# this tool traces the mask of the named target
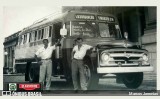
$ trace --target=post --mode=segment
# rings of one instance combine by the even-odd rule
[[[137,24],[138,30],[137,28],[138,32],[138,41],[139,45],[142,45],[141,30],[141,27],[142,29],[141,24],[140,15],[139,8],[136,8],[136,12],[137,20]]]

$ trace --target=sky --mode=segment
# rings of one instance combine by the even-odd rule
[[[3,9],[3,26],[4,32],[2,33],[6,34],[3,36],[6,37],[21,30],[26,27],[32,24],[37,20],[42,18],[51,14],[57,14],[61,12],[61,6],[47,7],[26,7],[28,6],[24,7],[9,7],[5,6]]]

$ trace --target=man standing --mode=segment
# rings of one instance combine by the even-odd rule
[[[72,58],[71,56],[72,60],[72,78],[75,92],[76,91],[78,90],[78,81],[77,77],[78,79],[77,75],[79,71],[80,77],[80,85],[82,90],[87,90],[86,82],[85,73],[84,75],[84,70],[83,59],[86,54],[87,50],[91,49],[92,47],[92,46],[85,44],[81,44],[83,43],[83,39],[81,38],[77,38],[76,40],[76,44],[78,45],[75,45],[72,51],[72,56],[71,54]]]
[[[53,50],[55,50],[55,45],[53,46],[49,46],[48,43],[48,39],[44,39],[43,41],[44,47],[40,48],[35,54],[35,58],[37,62],[40,66],[40,71],[39,82],[43,84],[44,86],[45,76],[46,78],[46,83],[45,90],[49,90],[50,88],[51,82],[52,68],[52,62],[51,58]],[[39,62],[38,58],[38,56],[41,60]]]

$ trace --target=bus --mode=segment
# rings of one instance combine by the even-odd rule
[[[56,49],[52,55],[52,63],[53,69],[52,76],[61,78],[66,79],[67,83],[72,83],[71,68],[71,53],[73,48],[76,44],[75,39],[79,37],[83,38],[84,43],[95,47],[95,50],[93,51],[88,50],[83,60],[84,62],[84,66],[85,76],[87,80],[86,82],[88,89],[94,88],[98,83],[100,78],[108,74],[112,74],[116,76],[117,83],[123,83],[128,88],[138,88],[141,84],[143,80],[143,72],[153,71],[153,66],[151,66],[149,62],[148,51],[142,48],[142,46],[137,42],[130,42],[128,39],[128,32],[122,33],[121,32],[117,17],[107,13],[99,13],[76,11],[68,11],[56,17],[45,18],[27,27],[22,30],[18,37],[18,43],[15,49],[15,65],[17,73],[25,73],[25,80],[32,82],[38,82],[39,74],[39,66],[34,58],[35,53],[39,48],[43,46],[42,39],[48,39],[51,47],[56,43]]]

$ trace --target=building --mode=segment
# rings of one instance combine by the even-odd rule
[[[4,62],[3,73],[11,73],[15,72],[14,65],[14,58],[15,46],[17,45],[18,41],[18,36],[20,32],[20,31],[17,32],[5,38],[5,40],[3,44],[4,46]]]
[[[153,65],[155,69],[154,70],[153,74],[156,74],[157,66],[157,57],[156,59],[157,53],[157,37],[156,39],[157,33],[157,8],[153,6],[145,7],[133,7],[135,6],[129,7],[115,7],[97,6],[77,6],[79,7],[73,6],[65,6],[62,8],[62,12],[65,12],[71,10],[88,11],[103,13],[110,13],[114,15],[118,18],[120,26],[122,33],[127,32],[128,32],[129,40],[133,42],[139,42],[143,47],[149,51],[149,56],[151,65]]]

